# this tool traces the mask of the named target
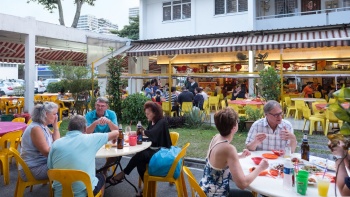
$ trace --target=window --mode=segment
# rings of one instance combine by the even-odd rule
[[[164,2],[163,5],[163,21],[175,20],[179,20],[184,19],[191,18],[191,0],[175,0],[177,1]]]
[[[215,0],[215,15],[217,15],[231,13],[243,12],[248,11],[248,0]]]

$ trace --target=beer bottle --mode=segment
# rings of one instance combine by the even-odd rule
[[[138,121],[137,128],[137,143],[138,145],[142,144],[142,139],[143,135],[141,121]]]
[[[122,129],[122,125],[119,125],[119,134],[117,140],[117,149],[123,149],[124,143],[124,135]]]
[[[310,148],[308,143],[307,134],[304,134],[303,136],[303,140],[301,146],[301,159],[308,161],[309,161],[309,154]]]

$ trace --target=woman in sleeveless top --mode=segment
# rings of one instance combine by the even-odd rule
[[[39,104],[35,106],[33,111],[31,115],[32,123],[28,126],[24,132],[22,138],[21,147],[21,156],[28,166],[33,175],[36,179],[41,180],[48,179],[47,172],[48,169],[47,164],[47,159],[49,152],[51,146],[54,141],[60,138],[60,134],[57,122],[58,117],[57,114],[58,109],[58,105],[52,102],[44,102],[43,104]],[[26,178],[24,173],[21,169],[21,174],[22,178]],[[48,127],[51,123],[53,126],[53,132]]]
[[[238,129],[238,115],[232,108],[225,108],[215,113],[214,118],[215,124],[220,134],[215,135],[210,143],[207,155],[205,168],[204,169],[203,176],[200,182],[200,186],[207,196],[243,196],[241,197],[252,196],[251,192],[243,190],[258,176],[261,171],[267,169],[268,165],[267,160],[263,159],[253,172],[247,175],[244,174],[239,162],[239,159],[250,155],[249,151],[245,149],[241,155],[238,155],[236,148],[230,144],[234,135]],[[230,189],[229,184],[229,179],[232,179],[239,189]]]

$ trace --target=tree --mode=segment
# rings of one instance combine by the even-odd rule
[[[51,13],[56,9],[58,9],[59,13],[59,19],[60,25],[66,26],[65,25],[63,13],[63,9],[61,0],[27,0],[27,3],[31,2],[29,1],[36,2],[42,5]],[[83,4],[86,3],[89,5],[94,6],[94,2],[97,0],[74,0],[74,4],[76,5],[76,10],[72,25],[71,26],[71,27],[76,28],[78,23],[79,18],[81,13],[81,9]]]
[[[280,86],[281,88],[280,79],[278,75],[278,74],[274,68],[270,67],[266,69],[260,71],[259,76],[260,76],[259,89],[260,96],[266,99],[267,100],[275,100],[277,101],[280,94]]]
[[[130,17],[130,20],[129,25],[124,26],[124,28],[123,29],[118,31],[112,30],[111,31],[112,34],[116,34],[121,37],[126,37],[133,40],[138,40],[139,38],[139,16],[135,17]]]

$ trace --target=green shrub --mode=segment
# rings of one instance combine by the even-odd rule
[[[185,124],[186,119],[185,118],[184,116],[174,117],[166,116],[165,118],[167,119],[168,123],[168,127],[171,128],[180,128],[184,126]]]
[[[195,108],[196,109],[192,109],[188,112],[185,112],[184,117],[185,115],[185,127],[190,128],[196,128],[201,127],[205,124],[206,116],[205,112]]]
[[[248,120],[243,116],[241,116],[240,118],[239,116],[238,131],[239,132],[247,132],[246,124],[244,123]]]
[[[260,119],[263,115],[263,110],[261,108],[257,108],[255,109],[249,106],[245,106],[244,109],[247,116],[247,120],[251,121],[255,121]]]
[[[64,81],[60,81],[58,82],[53,82],[48,84],[47,87],[46,91],[50,93],[57,93],[61,91],[62,87],[64,87]]]
[[[147,119],[144,113],[143,107],[146,102],[150,100],[150,99],[143,95],[138,93],[134,94],[132,94],[122,101],[122,119],[124,124],[129,124],[132,120],[133,124],[137,124],[138,120],[142,122],[142,124],[147,124]]]

